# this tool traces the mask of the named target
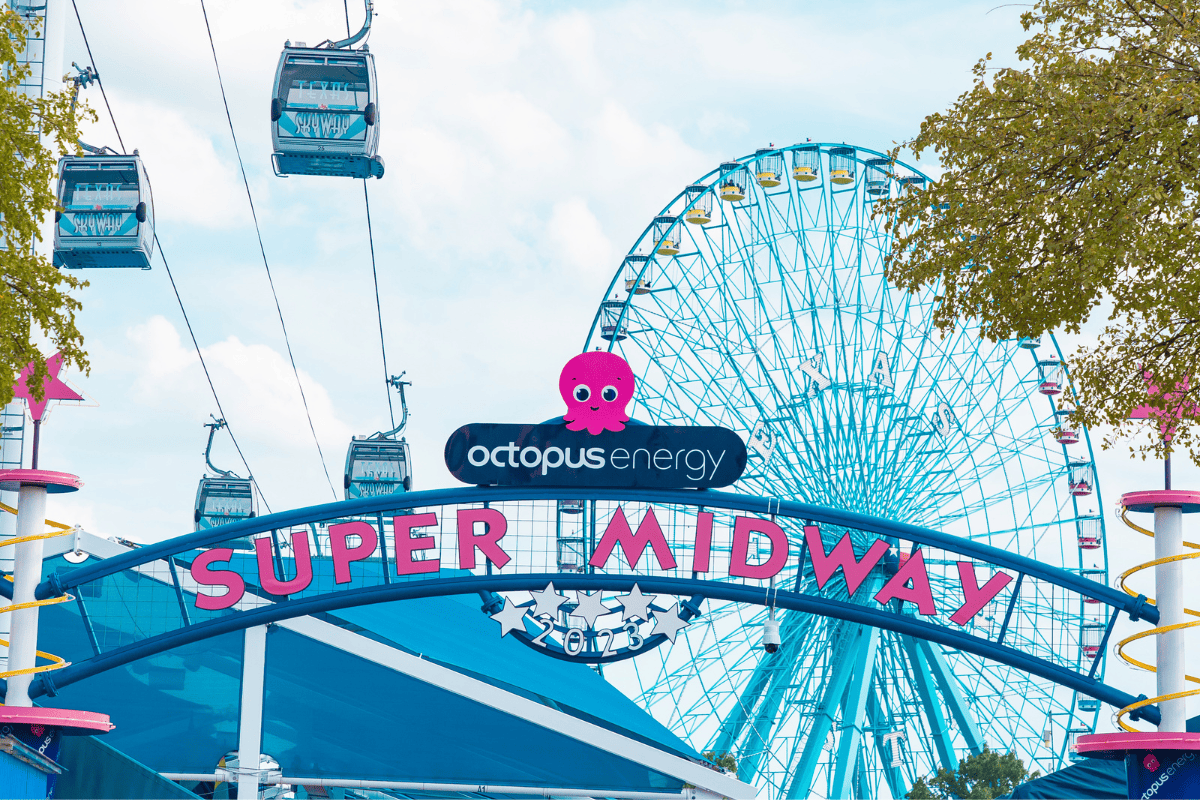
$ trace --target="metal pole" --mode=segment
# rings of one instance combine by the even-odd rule
[[[40,429],[41,421],[36,419],[33,422],[33,437],[31,451],[31,457],[30,468],[34,470],[38,469],[39,463]]]
[[[19,469],[23,467],[24,426],[25,422],[24,405],[20,400],[3,407],[3,412],[0,416],[0,469]],[[16,516],[6,511],[0,511],[0,542],[16,536],[17,523]],[[7,574],[13,573],[14,555],[13,547],[0,547],[0,572]],[[0,613],[0,639],[9,640],[11,620],[9,613]],[[0,503],[15,509],[19,502],[17,492],[0,491]],[[0,645],[0,672],[8,669],[8,649]],[[11,600],[0,598],[0,608],[10,604]]]
[[[36,664],[39,608],[35,606],[12,612],[12,634],[9,652],[9,670],[32,669]],[[34,594],[41,577],[44,539],[37,539],[15,545],[13,605],[35,602]],[[17,532],[18,537],[34,536],[41,533],[46,515],[46,486],[26,484],[19,489]],[[28,691],[34,675],[26,674],[9,677],[5,704],[11,706],[32,707]]]
[[[262,718],[267,626],[256,626],[245,629],[238,746],[238,763],[237,796],[239,800],[258,800],[261,759]]]
[[[1185,644],[1182,629],[1156,635],[1157,657],[1157,690],[1159,696],[1185,691]],[[1184,623],[1183,561],[1155,565],[1156,604],[1160,614],[1158,628]],[[1155,558],[1160,559],[1183,554],[1181,507],[1159,506],[1155,508]],[[1159,732],[1184,732],[1186,728],[1186,698],[1160,702],[1162,720],[1158,728]]]

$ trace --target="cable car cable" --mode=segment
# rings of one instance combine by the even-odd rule
[[[224,411],[197,339],[195,335],[162,247],[156,235],[155,239],[162,262],[167,273],[181,312],[218,410],[225,421],[224,426],[228,430],[230,437],[251,481],[253,481],[259,492],[260,497],[270,514],[271,508],[261,487],[256,480],[244,454],[228,421],[228,417]]]
[[[99,77],[99,71],[96,65],[77,5],[76,0],[72,0],[72,4],[83,40],[89,57],[89,61],[93,70],[97,73],[96,81],[100,89],[117,137],[122,150],[122,154],[126,154],[126,149],[118,127],[102,81]]]
[[[366,179],[363,179],[364,200],[365,204],[374,288],[381,345],[381,350],[385,380],[385,391],[387,395],[390,421],[394,429],[395,425],[393,403],[391,393],[390,378],[387,363],[385,339],[383,329],[380,295],[375,252],[369,202],[369,197]]]
[[[227,418],[192,326],[160,241],[155,233],[154,241],[162,260],[187,329],[216,405],[223,418]],[[99,85],[115,132],[123,152],[125,148],[116,119],[108,100],[103,84],[98,75],[98,70],[77,5],[76,0],[71,0],[92,69],[97,73],[96,81]],[[224,425],[229,431],[231,439],[240,458],[269,512],[270,506],[261,487],[256,480],[245,456],[228,422]]]
[[[252,196],[239,147],[224,87],[217,54],[204,2],[199,0],[213,57],[224,107],[249,204],[266,273],[281,325],[287,351],[300,394],[307,419],[330,490],[336,500],[337,494],[333,486],[321,446],[318,439],[305,393],[301,381],[270,269]]]
[[[381,345],[381,351],[385,380],[385,390],[387,397],[391,426],[395,429],[394,409],[391,391],[390,376],[387,365],[386,346],[382,322],[382,315],[372,226],[369,202],[369,193],[366,179],[363,180],[364,199],[371,257],[372,271]],[[348,0],[343,0],[347,37],[351,35],[348,7]]]

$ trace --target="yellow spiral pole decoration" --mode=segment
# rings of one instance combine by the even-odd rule
[[[59,669],[67,666],[71,663],[56,655],[38,650],[36,654],[38,658],[50,661],[51,663],[19,670],[0,671],[0,679],[7,679],[18,675],[33,674]],[[72,533],[73,527],[47,519],[44,523],[54,529],[50,532],[21,537],[17,537],[0,541],[0,547],[14,546],[24,542],[58,537]],[[50,605],[74,600],[74,596],[68,594],[59,597],[25,603],[7,605],[0,608],[0,613],[7,613],[25,609]],[[0,511],[16,515],[18,510],[0,502]],[[9,641],[0,637],[0,646],[9,647]],[[14,577],[5,574],[5,579],[12,583]]]
[[[1125,647],[1137,641],[1173,631],[1200,626],[1200,619],[1141,631],[1122,639],[1117,645],[1116,654],[1125,662],[1136,668],[1151,672],[1157,672],[1157,667],[1125,652]],[[1140,594],[1127,585],[1128,578],[1139,572],[1163,564],[1177,562],[1200,557],[1200,544],[1184,540],[1183,545],[1195,551],[1152,560],[1135,566],[1122,573],[1118,579],[1120,588],[1132,597],[1136,597]],[[1163,702],[1181,699],[1200,694],[1199,688],[1149,698],[1135,702],[1121,709],[1117,715],[1117,722],[1124,731],[1135,733],[1142,732],[1127,723],[1124,718],[1130,713],[1138,709]],[[1128,508],[1122,505],[1120,516],[1125,525],[1138,532],[1151,538],[1155,536],[1155,532],[1133,522],[1128,517]],[[1185,614],[1200,618],[1200,612],[1184,607]],[[1192,675],[1185,675],[1187,681],[1200,684],[1200,678]],[[1155,603],[1154,599],[1148,597],[1148,602]]]

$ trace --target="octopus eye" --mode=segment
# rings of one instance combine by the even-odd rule
[[[618,398],[618,393],[614,386],[608,385],[610,386],[605,386],[601,393],[602,399],[607,402],[613,402]]]
[[[581,402],[585,402],[590,398],[591,394],[589,387],[586,385],[581,384],[576,386],[573,392],[573,395],[576,401]]]

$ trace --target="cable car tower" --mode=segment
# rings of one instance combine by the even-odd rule
[[[391,376],[387,383],[399,392],[402,411],[400,424],[388,432],[378,432],[368,437],[353,437],[347,455],[344,480],[345,498],[350,499],[383,495],[411,491],[412,485],[410,446],[403,437],[396,439],[406,426],[408,415],[404,387],[413,385],[401,379],[406,373],[402,372],[399,376]]]
[[[206,466],[214,475],[210,477],[207,473],[199,480],[194,513],[195,530],[205,530],[256,516],[257,508],[252,477],[242,478],[231,471],[218,469],[211,463],[211,450],[216,432],[227,426],[224,420],[212,416],[213,422],[204,425],[210,429],[204,455]]]
[[[77,144],[86,154],[63,156],[58,163],[57,200],[60,210],[55,213],[54,265],[70,268],[132,268],[149,269],[155,245],[153,200],[149,180],[137,150],[130,155],[121,154],[108,147],[95,147],[78,140]],[[92,67],[81,69],[73,63],[78,74],[73,77],[72,114],[76,107],[80,90],[100,78]]]
[[[365,0],[366,15],[362,30],[348,38],[337,41],[327,40],[313,47],[307,47],[304,42],[286,42],[277,68],[270,110],[273,149],[272,161],[276,175],[313,175],[363,178],[384,176],[384,162],[377,152],[379,137],[378,95],[374,60],[365,43],[358,51],[350,48],[369,34],[373,13],[373,1]]]

